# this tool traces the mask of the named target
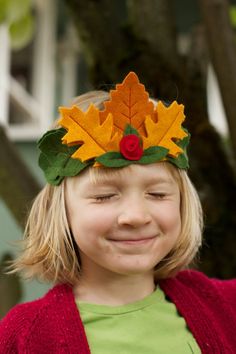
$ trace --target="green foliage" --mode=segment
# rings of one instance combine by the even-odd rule
[[[34,19],[31,13],[32,0],[0,0],[0,24],[4,23],[8,25],[12,48],[17,50],[22,48],[28,44],[32,38],[34,31]]]
[[[4,22],[5,21],[7,16],[6,17],[7,9],[7,0],[0,0],[0,24]]]
[[[2,18],[8,23],[10,24],[20,20],[21,18],[25,16],[25,14],[29,12],[31,8],[31,0],[0,0],[0,13],[2,14]]]
[[[26,15],[16,22],[14,22],[10,25],[9,29],[11,40],[11,45],[14,50],[20,49],[29,43],[32,38],[32,37],[34,30],[34,20],[32,15],[30,14],[26,14]]]
[[[231,24],[235,30],[236,26],[236,5],[231,5],[230,8],[230,12],[229,16],[230,15]]]

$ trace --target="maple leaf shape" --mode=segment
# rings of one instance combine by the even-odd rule
[[[111,90],[110,93],[111,100],[104,103],[105,107],[105,110],[100,112],[101,121],[105,120],[108,114],[111,113],[113,117],[114,125],[114,131],[123,132],[127,124],[131,125],[142,135],[146,134],[145,133],[144,121],[148,115],[152,117],[155,121],[155,112],[153,103],[149,99],[149,94],[145,90],[144,85],[140,83],[138,77],[134,72],[130,72],[126,77],[122,83],[116,85],[116,90]]]
[[[112,149],[114,151],[119,151],[119,144],[120,138],[118,134],[113,134],[113,119],[111,114],[108,115],[105,121],[101,124],[99,115],[99,111],[92,103],[86,112],[81,111],[76,105],[71,108],[60,107],[60,112],[62,116],[58,123],[68,131],[61,140],[69,146],[73,145],[80,144],[82,145],[73,153],[72,158],[80,159],[83,162],[93,158],[99,156]]]
[[[172,140],[175,139],[177,140],[182,139],[188,135],[183,129],[181,125],[185,118],[184,111],[184,107],[181,103],[180,106],[175,100],[168,108],[160,101],[156,106],[158,120],[157,123],[152,120],[151,117],[147,117],[145,123],[147,137],[143,137],[143,144],[144,150],[151,146],[162,146],[169,149],[168,156],[176,157],[184,151]]]

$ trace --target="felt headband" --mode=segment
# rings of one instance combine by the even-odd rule
[[[63,107],[59,108],[61,116],[59,122],[61,128],[47,131],[38,142],[38,146],[41,151],[39,158],[39,164],[43,171],[48,182],[53,185],[59,185],[64,177],[77,175],[88,166],[112,168],[118,168],[127,166],[131,164],[149,164],[161,161],[167,161],[182,169],[186,169],[188,165],[188,160],[186,149],[189,142],[190,135],[186,129],[181,126],[185,118],[184,106],[174,101],[169,107],[159,101],[155,107],[144,87],[134,72],[130,72],[121,84],[116,84],[116,89],[110,91],[110,100],[104,103],[105,109],[101,111],[91,103],[88,109],[85,113],[75,105],[69,108]]]

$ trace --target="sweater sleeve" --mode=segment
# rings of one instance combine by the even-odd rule
[[[179,276],[182,282],[185,282],[185,284],[189,284],[190,283],[192,287],[195,287],[199,288],[199,285],[202,290],[202,291],[206,291],[207,287],[211,284],[218,292],[220,296],[220,298],[230,306],[235,314],[236,316],[236,279],[224,280],[222,280],[214,278],[209,278],[204,274],[200,272],[193,270],[188,270],[179,273]]]
[[[21,350],[21,344],[24,339],[25,330],[29,325],[30,319],[27,313],[27,304],[19,304],[12,308],[4,318],[0,322],[0,354],[11,354],[23,352]]]
[[[17,333],[19,333],[21,325],[21,321],[19,321],[19,307],[17,306],[10,310],[9,313],[1,320],[0,325],[0,354],[17,353],[17,343],[16,337]]]
[[[225,302],[227,302],[230,306],[232,310],[235,314],[236,316],[236,279],[228,280],[215,280],[214,278],[213,282],[218,289],[221,294],[221,295]]]

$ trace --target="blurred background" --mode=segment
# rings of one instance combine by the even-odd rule
[[[38,139],[52,124],[58,113],[58,105],[69,105],[73,97],[92,89],[102,89],[109,90],[122,80],[130,70],[135,71],[153,97],[169,101],[176,100],[185,104],[186,124],[192,135],[190,150],[190,175],[200,195],[204,210],[205,221],[204,242],[196,267],[209,275],[225,279],[236,276],[236,181],[235,172],[236,150],[236,1],[217,0],[66,0],[0,0],[0,317],[17,302],[28,301],[42,295],[51,286],[36,281],[26,282],[17,277],[3,274],[4,264],[16,255],[17,249],[12,242],[21,238],[27,213],[33,199],[45,182],[37,163],[38,155],[36,144]]]

